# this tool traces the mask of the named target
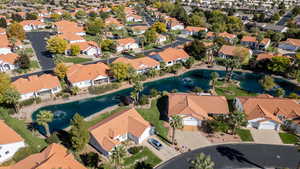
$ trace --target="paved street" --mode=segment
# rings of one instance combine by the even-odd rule
[[[289,146],[274,145],[256,144],[223,144],[199,149],[180,155],[156,168],[159,169],[188,169],[190,166],[189,161],[193,159],[196,155],[202,152],[206,154],[211,156],[213,161],[215,162],[215,169],[224,169],[247,168],[258,168],[283,167],[287,167],[291,169],[295,169],[300,162],[300,153],[295,147]]]
[[[250,131],[255,142],[256,143],[273,144],[282,144],[282,142],[279,136],[277,131],[273,130],[264,130],[250,129]]]
[[[155,149],[154,147],[147,142],[147,138],[142,144],[147,147],[155,154],[161,159],[164,161],[170,160],[172,158],[178,155],[179,155],[179,153],[175,151],[176,150],[172,148],[161,141],[156,137],[154,135],[153,138],[155,138],[155,139],[160,141],[160,143],[164,146],[159,150]]]
[[[48,52],[47,54],[46,45],[45,37],[49,37],[51,33],[47,32],[29,32],[27,33],[27,37],[31,42],[32,46],[36,54],[42,69],[42,70],[46,70],[53,69],[55,66],[52,58],[50,54]]]

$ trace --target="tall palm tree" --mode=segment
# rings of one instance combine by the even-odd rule
[[[211,159],[211,157],[209,156],[207,156],[203,153],[201,153],[197,155],[195,159],[190,162],[191,164],[191,165],[190,169],[213,169],[215,164],[214,163]]]
[[[126,155],[126,151],[123,145],[120,145],[116,147],[112,150],[111,159],[112,161],[115,166],[116,169],[117,169],[121,168],[122,162],[123,164],[123,159]]]
[[[19,92],[17,91],[13,88],[9,88],[5,90],[4,93],[4,98],[5,96],[4,102],[7,104],[13,105],[16,112],[17,114],[18,112],[18,107],[20,96]]]
[[[180,116],[176,115],[172,116],[171,115],[170,122],[169,120],[170,125],[172,128],[173,129],[172,134],[172,144],[174,144],[175,136],[175,130],[183,127],[182,120],[182,118]]]
[[[136,97],[136,101],[140,100],[139,99],[140,94],[144,88],[143,85],[143,83],[139,81],[135,82],[135,83],[133,87],[134,91],[137,93]]]
[[[50,134],[49,123],[53,121],[54,115],[51,111],[43,110],[44,111],[40,111],[37,115],[36,121],[38,125],[39,125],[43,126],[46,132],[46,134],[49,138]]]
[[[235,134],[237,129],[241,127],[246,121],[246,117],[244,112],[236,111],[235,111],[229,114],[229,125],[231,126],[232,134]]]
[[[215,91],[215,87],[217,79],[218,79],[219,75],[217,72],[213,72],[210,74],[211,78],[211,83],[213,91]]]

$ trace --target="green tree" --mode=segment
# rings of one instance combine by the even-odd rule
[[[11,17],[12,19],[12,20],[16,22],[20,22],[23,21],[22,15],[21,17],[19,14],[15,13],[14,14],[13,13]]]
[[[65,53],[65,51],[67,48],[68,42],[65,40],[57,36],[54,36],[49,39],[48,38],[47,45],[47,50],[52,53],[55,54],[61,54]]]
[[[4,99],[4,103],[11,105],[13,105],[14,108],[17,113],[18,111],[18,104],[21,97],[20,98],[20,94],[16,89],[12,88],[7,88],[3,94]]]
[[[152,29],[156,31],[158,33],[163,33],[167,32],[167,28],[165,23],[159,22],[155,22],[151,27],[150,29]]]
[[[215,87],[217,80],[219,76],[220,75],[216,72],[212,72],[210,75],[211,79],[211,83],[213,91],[215,91]]]
[[[37,114],[36,119],[37,124],[43,126],[45,130],[47,138],[48,137],[50,136],[50,131],[49,126],[48,124],[53,121],[54,115],[51,111],[44,110],[42,111],[41,111]]]
[[[239,18],[235,16],[228,16],[227,18],[227,22],[226,27],[227,25],[228,32],[239,32],[243,30],[243,23],[240,18]]]
[[[1,103],[5,102],[5,98],[4,94],[10,87],[11,89],[11,83],[10,78],[6,73],[2,72],[0,72],[0,103]]]
[[[76,113],[73,117],[71,121],[71,130],[69,131],[71,142],[72,147],[76,152],[80,152],[84,149],[86,145],[89,141],[90,136],[89,135],[86,123],[85,122],[83,117]]]
[[[204,44],[199,40],[194,40],[193,42],[188,45],[185,46],[184,49],[189,55],[194,57],[195,59],[200,60],[206,56],[206,54],[207,50]]]
[[[190,69],[193,65],[195,62],[195,61],[194,57],[190,57],[184,62],[184,66],[188,69]]]
[[[190,18],[189,16],[187,23],[188,22],[189,25],[194,26],[206,26],[206,21],[205,17],[197,15],[198,14],[192,14]]]
[[[76,86],[75,86],[71,88],[70,91],[72,95],[78,95],[79,91],[80,93],[80,88]]]
[[[291,62],[289,58],[282,56],[276,56],[272,58],[270,63],[267,65],[267,69],[273,72],[278,73],[286,73],[288,69],[291,65]]]
[[[151,29],[148,29],[144,34],[145,39],[145,43],[148,44],[152,44],[156,42],[157,36],[157,32],[156,34],[155,30]]]
[[[71,56],[75,56],[79,55],[81,50],[79,45],[75,45],[73,43],[70,47],[70,52]]]
[[[59,17],[58,18],[59,21],[60,17],[64,19],[65,20],[72,20],[72,15],[68,12],[64,11],[66,12],[62,12],[64,13]]]
[[[104,27],[104,23],[102,19],[101,18],[97,18],[93,20],[89,20],[86,24],[85,29],[87,33],[92,35],[96,35],[102,32],[102,30]]]
[[[75,17],[78,19],[82,19],[86,17],[87,15],[87,14],[84,10],[80,10],[75,13]]]
[[[55,75],[59,77],[59,79],[63,80],[65,77],[68,69],[67,66],[63,63],[59,63],[55,66],[54,71]]]
[[[275,13],[272,17],[271,20],[273,21],[277,21],[281,18],[280,17],[279,13]]]
[[[29,12],[31,13],[26,13],[26,20],[37,20],[38,18],[38,14],[35,12]]]
[[[236,130],[242,126],[242,125],[246,123],[246,117],[244,112],[237,111],[233,111],[235,112],[230,113],[228,117],[228,122],[232,132],[232,134],[236,134]]]
[[[26,53],[22,53],[18,59],[16,60],[16,64],[22,69],[29,69],[30,67],[31,62],[29,57]]]
[[[276,83],[275,83],[273,78],[271,76],[267,75],[265,76],[261,79],[259,81],[260,85],[262,86],[264,90],[269,91],[275,87],[276,85]]]
[[[114,77],[115,78],[119,81],[122,81],[128,79],[130,76],[129,72],[130,68],[130,65],[120,62],[116,63],[111,64],[110,69]]]
[[[285,90],[282,88],[277,88],[275,92],[275,95],[278,97],[283,97],[285,94]]]
[[[116,49],[116,45],[115,42],[109,39],[105,39],[107,40],[103,40],[101,43],[101,48],[103,52],[110,52],[114,53]]]
[[[18,39],[22,41],[25,39],[25,32],[22,25],[18,23],[13,23],[9,25],[7,29],[7,34],[9,38],[13,38],[14,36],[17,40]]]
[[[176,143],[175,142],[175,130],[183,127],[182,120],[182,118],[180,116],[176,115],[172,116],[171,117],[169,120],[170,125],[172,128],[172,144]]]
[[[118,169],[120,169],[123,163],[124,158],[126,155],[126,151],[123,145],[118,145],[120,146],[117,146],[112,150],[111,159],[113,163],[115,168]]]
[[[56,13],[54,13],[50,15],[50,19],[54,22],[56,22],[60,20],[61,20],[62,16]]]
[[[3,28],[7,28],[7,23],[5,18],[3,17],[1,17],[0,20],[0,27]]]
[[[210,156],[207,156],[203,153],[201,153],[196,156],[196,159],[190,161],[192,162],[190,162],[191,166],[190,169],[213,169],[215,165],[213,161],[212,161]]]
[[[132,94],[136,97],[134,98],[136,103],[140,102],[139,101],[140,95],[142,91],[144,88],[143,87],[143,83],[139,81],[135,81],[137,82],[134,82],[133,88],[133,92],[136,94]]]

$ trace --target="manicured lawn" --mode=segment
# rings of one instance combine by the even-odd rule
[[[157,133],[162,137],[167,140],[168,130],[167,128],[163,126],[163,122],[164,121],[160,120],[160,113],[157,106],[157,99],[156,99],[151,102],[151,107],[148,109],[137,109],[138,112],[142,115],[144,119],[148,121],[154,126]]]
[[[154,154],[146,147],[144,147],[144,149],[140,152],[129,157],[125,158],[124,162],[124,166],[129,169],[132,169],[135,164],[137,160],[139,160],[143,161],[142,159],[145,159],[144,162],[147,164],[151,165],[153,167],[160,163],[161,161],[161,159],[159,158]]]
[[[243,142],[244,141],[254,141],[252,136],[250,130],[246,129],[237,129],[237,133]]]
[[[296,135],[288,133],[279,133],[279,135],[281,139],[284,144],[295,144],[299,139]]]
[[[247,91],[242,89],[238,86],[233,84],[229,84],[228,86],[224,87],[222,86],[222,82],[218,82],[216,88],[216,90],[217,94],[221,96],[225,96],[226,98],[230,100],[235,98],[237,96],[255,96],[258,94],[254,93],[251,93]]]
[[[64,57],[66,56],[62,57],[62,61],[64,62],[77,64],[91,61],[93,60],[89,58],[73,57]]]

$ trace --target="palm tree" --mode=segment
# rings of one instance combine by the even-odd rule
[[[43,110],[44,111],[40,111],[37,115],[36,120],[37,124],[43,126],[46,132],[46,134],[49,138],[50,134],[49,123],[53,121],[54,115],[51,111]]]
[[[136,96],[136,101],[140,100],[139,99],[139,96],[141,92],[143,89],[143,83],[142,83],[139,81],[135,82],[135,83],[133,87],[134,91],[137,93]]]
[[[215,164],[214,163],[211,159],[211,157],[209,156],[207,156],[203,153],[201,153],[197,155],[195,159],[190,162],[191,164],[191,165],[190,169],[213,169]]]
[[[213,91],[215,91],[215,87],[217,79],[218,79],[219,75],[217,72],[213,72],[210,74],[211,78],[211,83]]]
[[[113,165],[114,164],[116,169],[122,168],[121,167],[122,162],[123,164],[123,159],[126,155],[126,151],[123,145],[120,145],[116,147],[112,150],[111,159],[113,161]]]
[[[20,97],[20,95],[18,91],[17,91],[13,88],[9,88],[3,92],[5,93],[3,94],[5,99],[4,100],[5,103],[8,104],[13,105],[16,112],[18,113],[18,105]]]
[[[171,127],[172,127],[173,130],[172,135],[172,144],[174,144],[175,136],[175,130],[183,127],[182,120],[182,118],[180,116],[176,115],[175,115],[170,118],[170,122],[169,122]]]
[[[240,66],[240,62],[239,58],[235,57],[231,57],[233,58],[227,58],[224,63],[226,68],[226,82],[229,82],[231,80],[233,73],[233,71],[234,69],[239,67]]]
[[[241,127],[246,121],[246,117],[244,112],[237,111],[233,111],[235,112],[230,113],[228,118],[229,122],[229,126],[231,127],[232,133],[233,134],[235,134],[237,129]]]

